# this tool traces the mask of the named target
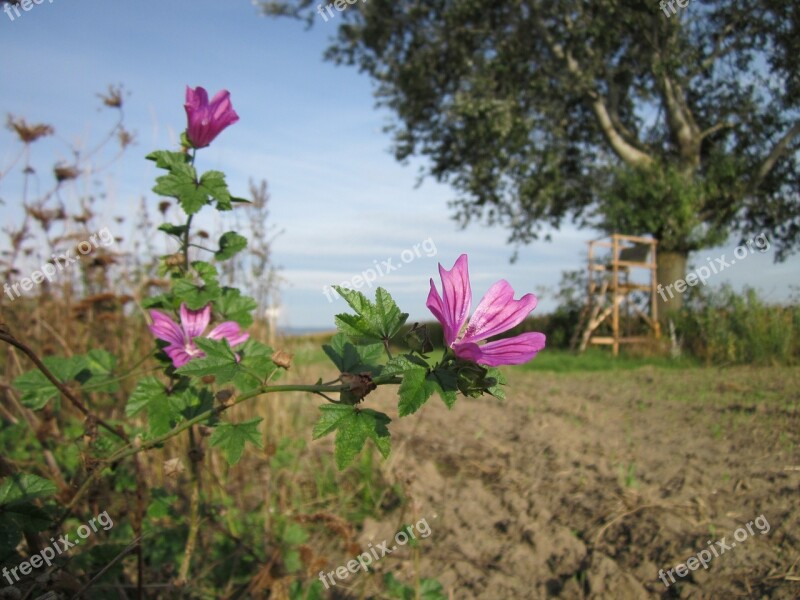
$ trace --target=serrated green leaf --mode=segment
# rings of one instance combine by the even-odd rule
[[[168,234],[176,237],[181,238],[185,235],[186,229],[186,225],[175,225],[166,223],[159,226],[158,230],[162,231]]]
[[[258,341],[250,339],[241,346],[237,347],[237,352],[240,356],[237,373],[233,381],[238,390],[243,393],[262,386],[268,375],[277,369],[272,359],[273,349]],[[275,377],[279,375],[279,370]]]
[[[227,260],[242,250],[246,248],[247,244],[247,238],[233,231],[230,231],[223,234],[219,240],[219,249],[215,254],[215,258],[218,260]]]
[[[376,307],[381,328],[381,333],[385,339],[391,339],[398,333],[400,329],[405,323],[408,317],[408,313],[402,313],[389,293],[383,287],[378,287],[376,291]]]
[[[376,303],[372,303],[360,292],[344,288],[340,286],[332,286],[339,293],[356,313],[356,315],[340,314],[335,316],[335,321],[340,331],[351,337],[354,341],[377,342],[382,342],[390,340],[395,336],[408,318],[408,314],[401,312],[394,301],[386,290],[379,287],[376,291]]]
[[[152,189],[155,194],[176,198],[184,212],[188,215],[193,215],[209,202],[208,190],[204,187],[197,184],[196,173],[195,169],[189,165],[172,168],[167,175],[157,177],[156,184]]]
[[[200,188],[205,190],[211,197],[217,200],[217,209],[223,211],[232,210],[231,196],[226,182],[224,172],[213,170],[203,173],[200,179]]]
[[[326,435],[333,431],[345,420],[351,417],[355,410],[353,406],[349,405],[328,404],[320,406],[321,414],[320,418],[314,426],[312,433],[313,439],[317,439]]]
[[[240,392],[247,392],[261,385],[268,375],[276,368],[271,359],[272,353],[271,348],[254,340],[249,340],[236,349],[236,353],[231,349],[226,339],[214,340],[207,338],[195,338],[194,343],[204,352],[205,356],[196,358],[175,371],[183,375],[198,377],[213,375],[217,384],[232,382]]]
[[[178,302],[185,302],[188,308],[192,310],[198,310],[204,308],[207,304],[216,302],[222,293],[218,281],[218,274],[216,268],[211,264],[201,261],[194,261],[191,266],[202,283],[198,283],[194,277],[179,277],[174,280],[173,287],[173,294]]]
[[[234,321],[244,328],[249,327],[253,322],[252,312],[258,307],[257,302],[252,298],[248,296],[242,296],[240,291],[236,288],[224,287],[221,295],[216,301],[214,305],[215,310],[221,315],[224,320],[229,320]]]
[[[158,150],[150,153],[144,157],[148,160],[155,161],[158,168],[169,170],[180,169],[185,166],[189,166],[190,157],[188,154],[181,152]]]
[[[398,355],[393,357],[385,364],[381,374],[385,376],[401,374],[406,371],[422,365],[417,365],[409,359],[411,355]]]
[[[252,443],[262,449],[263,443],[258,428],[258,426],[263,419],[259,417],[241,423],[235,424],[227,422],[220,423],[214,430],[210,438],[210,444],[215,447],[219,447],[230,466],[236,465],[240,459],[243,453],[246,442]]]
[[[34,410],[40,410],[51,400],[61,395],[57,387],[46,378],[42,372],[37,369],[22,374],[13,381],[14,387],[21,392],[21,403],[25,406]],[[45,357],[42,362],[60,382],[65,383],[75,378],[86,366],[85,357],[79,356],[74,356],[69,358],[55,357]]]
[[[43,531],[52,525],[53,520],[51,516],[41,508],[30,502],[14,502],[3,506],[2,512],[4,517],[13,521],[23,530]]]
[[[314,440],[336,430],[334,454],[338,469],[344,469],[362,449],[367,439],[372,439],[384,458],[388,457],[391,447],[391,441],[387,426],[392,420],[383,413],[368,409],[358,409],[350,405],[329,404],[320,406],[322,414],[313,431]]]
[[[208,338],[197,337],[192,341],[205,353],[203,357],[195,358],[176,370],[178,374],[197,377],[213,375],[218,383],[222,384],[232,381],[239,369],[235,354],[228,343],[227,339],[215,340]]]
[[[496,384],[487,388],[487,392],[493,396],[501,400],[505,400],[505,390],[502,386],[506,385],[507,379],[501,370],[495,367],[490,367],[488,370],[487,377],[495,380]]]
[[[456,401],[458,396],[458,392],[457,373],[450,369],[439,367],[431,372],[429,376],[436,384],[436,390],[438,394],[448,408],[452,408]]]
[[[24,502],[39,498],[51,496],[57,492],[57,487],[50,481],[33,474],[16,474],[5,477],[0,485],[0,506],[16,502]]]
[[[383,357],[384,349],[382,344],[361,345],[357,346],[351,343],[346,335],[338,332],[331,340],[330,344],[322,345],[323,350],[340,372],[356,373],[365,371],[376,374],[381,368],[375,364]]]
[[[406,416],[415,412],[425,404],[425,403],[436,390],[438,386],[433,378],[428,376],[427,370],[421,367],[415,367],[403,373],[403,379],[398,390],[399,400],[398,407],[400,416]]]
[[[117,359],[110,353],[101,349],[93,349],[85,356],[85,363],[86,367],[79,373],[75,377],[82,385],[90,387],[92,391],[100,391],[112,393],[119,389],[118,383],[114,379],[114,375],[113,371],[116,365]]]
[[[147,415],[150,437],[157,437],[168,432],[180,416],[174,402],[163,385],[155,377],[147,376],[140,380],[135,389],[130,396],[125,410],[128,417],[134,416],[143,410],[147,410]]]

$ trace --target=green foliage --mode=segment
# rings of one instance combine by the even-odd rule
[[[0,562],[13,551],[22,537],[24,530],[41,531],[50,525],[50,516],[37,505],[34,500],[47,497],[55,494],[57,490],[56,486],[47,480],[32,474],[21,474],[6,477],[0,485]]]
[[[759,298],[755,290],[747,287],[742,294],[737,294],[730,286],[726,285],[718,289],[694,287],[690,288],[688,301],[676,319],[676,330],[685,348],[695,356],[707,364],[779,364],[790,365],[797,364],[800,359],[800,305],[782,306],[770,306]]]
[[[169,171],[167,175],[158,177],[152,191],[159,195],[176,198],[187,215],[193,215],[206,205],[210,203],[212,199],[217,201],[216,206],[217,210],[231,210],[233,199],[228,189],[224,174],[219,171],[209,171],[198,177],[189,155],[182,152],[156,151],[147,155],[147,159],[155,161],[157,167]]]
[[[216,260],[227,260],[242,250],[246,248],[247,244],[247,240],[244,236],[232,231],[230,231],[223,234],[219,240],[219,249],[215,254]]]
[[[390,435],[387,426],[392,420],[383,413],[369,409],[360,409],[354,406],[330,404],[320,406],[321,416],[313,430],[313,438],[317,439],[336,431],[335,446],[335,456],[337,465],[341,470],[351,463],[364,446],[367,439],[371,439],[385,458],[389,455],[391,447]]]
[[[712,246],[732,230],[746,235],[766,230],[774,232],[778,259],[800,248],[797,202],[800,85],[796,65],[796,2],[711,0],[690,10],[691,18],[669,18],[652,2],[621,2],[617,0],[542,2],[521,14],[516,0],[497,0],[491,3],[406,1],[402,3],[358,4],[344,12],[325,58],[356,67],[370,75],[377,85],[377,97],[396,117],[387,130],[393,134],[395,157],[401,162],[418,155],[425,157],[425,174],[456,189],[455,215],[462,224],[480,219],[508,228],[513,243],[523,244],[539,238],[543,230],[573,219],[581,226],[617,228],[628,234],[653,234],[665,249],[685,250]],[[315,3],[307,0],[258,0],[265,13],[319,22]]]
[[[376,299],[375,303],[370,302],[361,292],[346,289],[339,286],[332,286],[340,294],[356,313],[356,315],[344,314],[336,315],[335,320],[338,329],[350,337],[355,342],[373,343],[378,342],[387,342],[395,337],[408,317],[408,313],[402,313],[386,290],[380,287],[376,291]]]
[[[393,573],[386,573],[384,576],[384,583],[387,592],[391,598],[398,600],[447,600],[447,597],[441,584],[434,579],[422,579],[419,583],[419,595],[417,595],[416,590],[411,586],[403,584],[394,577]]]
[[[214,429],[210,439],[210,444],[221,449],[229,465],[232,466],[239,462],[244,450],[245,445],[248,441],[260,448],[264,448],[261,436],[257,426],[263,421],[263,418],[255,418],[237,424],[222,422]]]
[[[115,392],[118,388],[113,371],[116,365],[116,358],[105,350],[93,349],[85,355],[78,355],[67,358],[54,356],[44,358],[42,362],[63,385],[75,380],[86,390],[109,392]],[[39,370],[35,369],[19,375],[14,381],[14,385],[21,393],[21,401],[23,405],[34,410],[41,410],[52,400],[60,397],[60,392],[52,382]]]

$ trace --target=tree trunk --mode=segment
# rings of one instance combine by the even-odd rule
[[[657,292],[657,301],[658,319],[662,326],[662,330],[665,331],[670,313],[681,308],[683,304],[683,294],[688,288],[685,283],[688,253],[671,251],[659,251],[657,255],[657,270],[656,275],[658,287]],[[675,284],[679,281],[685,281],[680,287],[683,292],[677,290]]]

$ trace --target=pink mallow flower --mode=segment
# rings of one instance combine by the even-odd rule
[[[205,89],[199,86],[193,90],[187,86],[186,91],[186,102],[184,106],[187,114],[188,125],[186,133],[189,140],[195,148],[203,148],[208,146],[225,128],[239,120],[237,113],[233,109],[230,99],[230,93],[226,90],[219,91],[209,103],[208,95]]]
[[[241,331],[239,325],[232,321],[223,322],[211,330],[207,335],[203,335],[210,322],[211,314],[211,308],[210,304],[199,310],[189,310],[184,303],[180,306],[180,324],[176,323],[166,314],[158,310],[149,310],[153,323],[148,327],[155,337],[169,343],[164,349],[176,368],[183,366],[191,360],[206,355],[194,344],[194,339],[198,337],[204,337],[216,340],[227,339],[231,347],[244,343],[249,337],[249,333]]]
[[[472,298],[468,269],[467,254],[462,254],[456,261],[452,269],[448,271],[438,264],[443,288],[443,299],[439,294],[432,278],[430,282],[431,288],[426,304],[433,314],[442,325],[445,342],[455,353],[457,357],[486,366],[492,367],[526,363],[545,347],[546,336],[538,332],[531,332],[482,344],[478,343],[492,336],[506,331],[521,323],[537,304],[537,299],[532,292],[514,301],[514,290],[506,280],[499,281],[492,286],[481,300],[472,317],[467,324]]]

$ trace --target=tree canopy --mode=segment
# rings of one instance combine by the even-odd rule
[[[663,252],[685,259],[688,252],[723,242],[731,234],[747,235],[766,232],[781,260],[800,246],[800,200],[798,196],[798,149],[800,145],[800,74],[796,65],[800,46],[800,5],[790,0],[692,0],[683,9],[675,2],[664,2],[661,9],[651,0],[369,0],[320,6],[310,0],[260,1],[264,13],[305,19],[310,26],[327,14],[337,14],[338,33],[325,55],[331,61],[356,66],[376,80],[378,102],[391,109],[394,155],[402,161],[417,154],[428,158],[425,174],[456,189],[455,216],[464,224],[478,218],[508,228],[513,244],[537,240],[545,226],[558,226],[569,218],[580,225],[633,234],[653,234]]]

